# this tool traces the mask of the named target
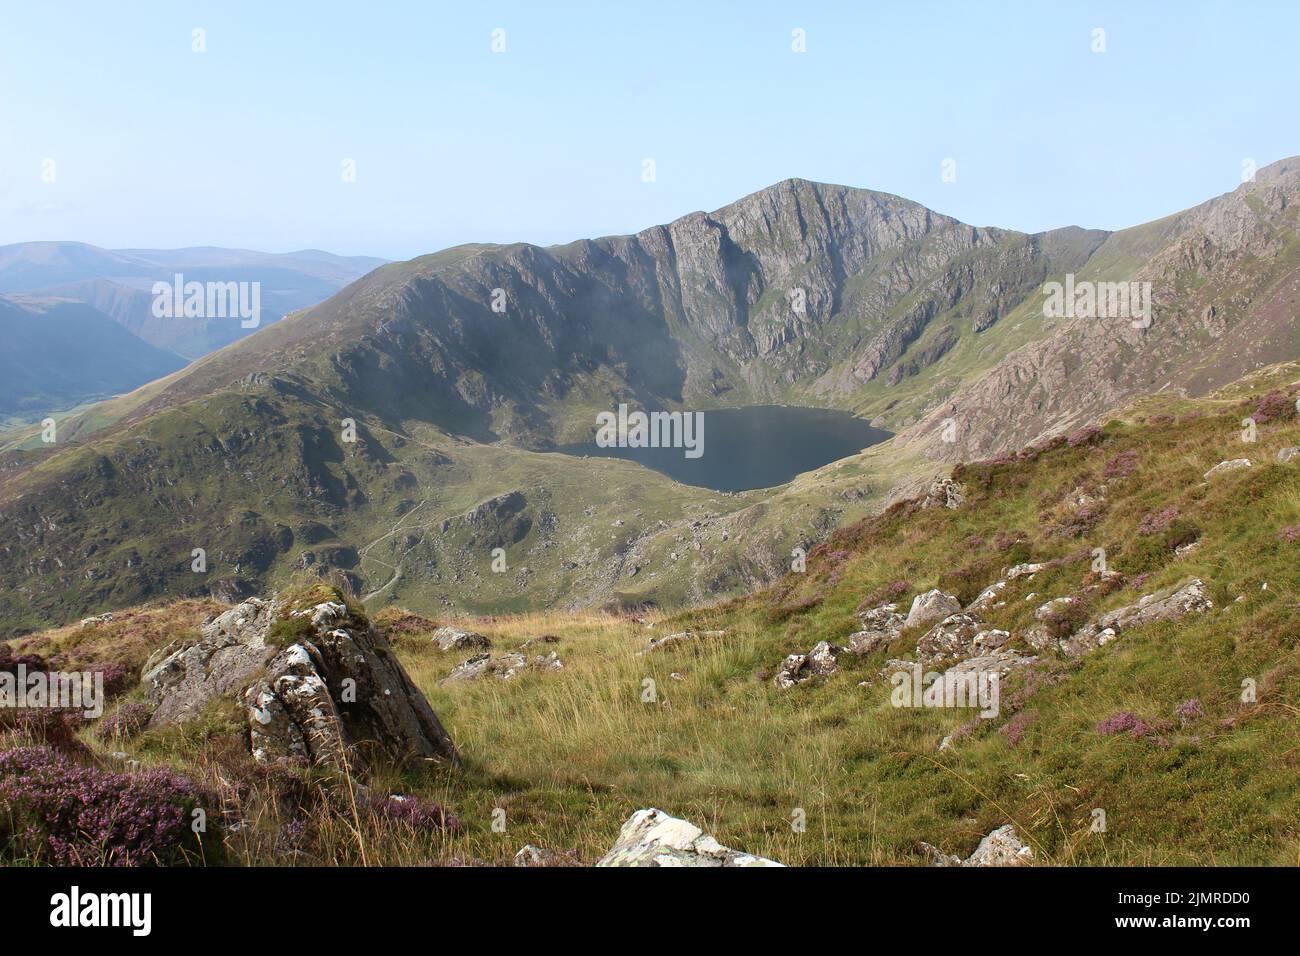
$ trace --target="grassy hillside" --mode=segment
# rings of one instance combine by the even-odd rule
[[[321,782],[311,777],[296,791],[258,776],[231,798],[249,824],[225,840],[231,862],[388,862],[506,861],[527,842],[589,862],[605,851],[632,810],[655,805],[711,830],[723,843],[793,864],[921,864],[920,840],[964,856],[994,827],[1012,821],[1041,864],[1295,864],[1300,858],[1300,793],[1295,736],[1300,670],[1296,625],[1300,594],[1300,459],[1281,464],[1277,452],[1300,443],[1294,409],[1300,366],[1271,368],[1205,399],[1158,396],[1132,407],[1101,430],[955,471],[967,500],[955,511],[900,502],[885,513],[838,530],[811,554],[807,568],[747,597],[661,620],[589,612],[528,614],[463,622],[492,637],[498,651],[550,633],[564,669],[443,687],[440,682],[467,654],[436,652],[427,638],[436,621],[388,609],[376,618],[462,751],[464,768],[379,778],[374,786],[438,801],[461,820],[457,833],[432,835],[343,818],[307,798]],[[1009,581],[985,622],[1011,632],[1010,646],[1039,659],[1004,685],[999,716],[977,722],[971,710],[894,708],[881,669],[889,658],[913,659],[922,628],[907,628],[889,645],[861,658],[842,654],[838,673],[779,692],[770,679],[783,658],[823,640],[841,644],[859,627],[857,612],[939,586],[967,602],[1015,564],[1044,563],[1036,575]],[[1206,581],[1213,611],[1133,628],[1079,660],[1027,647],[1035,609],[1054,597],[1080,597],[1074,624],[1194,577]],[[134,668],[170,634],[196,626],[208,607],[190,602],[134,612],[96,628],[65,629],[20,639],[13,650],[56,655],[67,661],[115,659]],[[118,749],[147,765],[162,763],[230,787],[243,729],[232,715],[216,714],[198,726],[105,744],[87,730],[80,735],[101,753]],[[724,631],[639,657],[648,639],[689,628]],[[1253,466],[1202,479],[1212,465],[1243,456]],[[1097,547],[1118,577],[1092,572]],[[1242,419],[1257,420],[1257,441],[1242,441]],[[1091,832],[1096,809],[1105,810],[1106,832]],[[790,821],[802,809],[808,826],[797,833]],[[491,826],[496,809],[505,810],[504,832]],[[1242,701],[1247,678],[1257,690],[1253,701]]]

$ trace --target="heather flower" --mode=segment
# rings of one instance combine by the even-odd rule
[[[118,773],[82,765],[47,747],[22,747],[0,752],[0,855],[16,861],[78,866],[95,865],[130,866],[184,863],[201,848],[191,828],[191,811],[204,801],[200,790],[192,781],[168,769],[156,769],[137,774]]]
[[[1199,699],[1193,698],[1182,702],[1174,708],[1174,714],[1184,725],[1205,716],[1205,709]]]
[[[115,738],[128,739],[138,734],[148,723],[152,715],[152,709],[145,704],[137,701],[132,701],[124,704],[112,714],[104,718],[95,729],[100,738],[106,740]]]
[[[1121,453],[1107,462],[1103,469],[1103,476],[1108,479],[1121,478],[1131,476],[1137,469],[1140,457],[1137,451],[1132,450]]]
[[[1017,713],[1004,725],[1000,728],[1000,732],[1004,735],[1009,745],[1013,747],[1017,746],[1023,738],[1028,729],[1033,723],[1037,717],[1037,710],[1029,710]]]
[[[1168,529],[1179,516],[1179,508],[1171,505],[1157,511],[1149,513],[1140,520],[1137,529],[1138,534],[1145,537],[1161,533]]]
[[[1279,531],[1278,536],[1280,540],[1289,543],[1294,543],[1300,540],[1300,525],[1294,525],[1285,527]]]
[[[1124,732],[1129,732],[1136,736],[1140,736],[1139,729],[1144,726],[1140,718],[1131,712],[1119,712],[1100,722],[1096,727],[1096,732],[1105,735],[1111,735]]]
[[[437,804],[416,796],[395,794],[376,798],[367,798],[365,806],[375,818],[403,825],[420,832],[439,830],[456,831],[459,827],[458,819],[454,815]]]
[[[117,697],[131,689],[136,682],[136,675],[125,667],[117,663],[95,663],[79,669],[83,669],[92,673],[99,672],[102,676],[104,695],[109,698]]]
[[[1067,439],[1067,443],[1069,447],[1076,447],[1095,443],[1102,436],[1102,430],[1096,426],[1087,426],[1070,434]]]
[[[1281,392],[1271,392],[1263,397],[1251,417],[1257,424],[1262,424],[1275,419],[1291,417],[1295,414],[1295,409],[1290,398]]]

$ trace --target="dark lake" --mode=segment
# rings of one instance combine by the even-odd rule
[[[685,484],[727,491],[740,491],[783,484],[801,473],[851,455],[891,437],[891,433],[843,411],[823,409],[769,405],[702,411],[704,424],[701,456],[689,459],[681,447],[640,448],[600,447],[594,441],[565,445],[556,449],[566,454],[618,458],[635,461]]]

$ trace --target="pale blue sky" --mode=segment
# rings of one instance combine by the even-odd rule
[[[1300,152],[1300,4],[1285,2],[793,2],[489,3],[409,2],[5,2],[0,21],[0,242],[71,238],[111,247],[220,245],[284,251],[308,247],[402,259],[464,241],[555,241],[635,230],[698,209],[711,209],[790,175],[899,193],[971,223],[1034,230],[1069,224],[1116,228],[1159,217],[1236,187],[1246,158],[1262,165]],[[191,52],[191,30],[206,29],[207,53]],[[791,52],[793,29],[806,30],[807,53]],[[357,160],[357,182],[342,183],[343,159]],[[642,160],[656,160],[657,182],[641,182]],[[493,29],[505,29],[506,53],[490,51]],[[1106,30],[1106,53],[1091,52],[1093,29]],[[940,178],[944,158],[956,160],[956,183]],[[46,159],[54,159],[55,182],[41,181]]]

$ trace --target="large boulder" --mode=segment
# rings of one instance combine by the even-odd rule
[[[966,613],[953,613],[930,629],[918,642],[916,653],[922,662],[931,663],[947,659],[964,657],[982,650],[999,647],[1009,639],[1009,633],[1002,630],[984,628],[978,619]]]
[[[961,604],[956,597],[936,589],[915,596],[904,625],[910,627],[926,626],[940,621],[962,610]]]
[[[775,861],[725,847],[688,821],[673,817],[658,809],[650,808],[637,811],[625,822],[613,847],[595,865],[603,867],[760,867],[783,866]]]
[[[361,772],[379,757],[395,764],[422,758],[458,762],[455,746],[426,701],[395,657],[384,636],[328,588],[315,587],[306,599],[270,602],[251,598],[205,625],[200,642],[174,651],[145,675],[146,691],[154,705],[154,723],[179,723],[199,715],[209,702],[226,695],[241,700],[248,720],[250,749],[257,762],[294,761]]]

